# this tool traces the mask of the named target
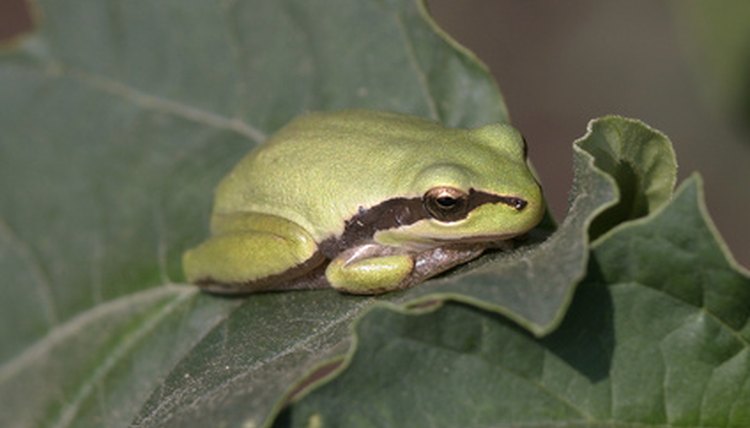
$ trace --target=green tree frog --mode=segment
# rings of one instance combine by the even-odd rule
[[[352,294],[376,294],[408,287],[480,255],[487,248],[507,246],[509,239],[527,232],[540,222],[545,208],[539,184],[527,165],[526,145],[521,135],[509,125],[495,124],[473,129],[452,129],[424,119],[393,113],[361,110],[310,113],[297,118],[243,158],[220,183],[216,191],[208,240],[184,253],[183,262],[186,278],[209,292],[237,294],[269,290],[330,287]]]

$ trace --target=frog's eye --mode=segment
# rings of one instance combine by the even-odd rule
[[[428,190],[423,197],[423,203],[426,210],[430,215],[437,220],[447,222],[456,221],[465,218],[468,210],[468,197],[467,193],[457,189],[449,187],[439,187]]]

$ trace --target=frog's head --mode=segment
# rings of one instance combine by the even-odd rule
[[[526,233],[540,222],[545,210],[541,189],[527,163],[525,142],[520,134],[509,125],[492,125],[464,132],[458,142],[453,140],[437,146],[431,163],[422,165],[411,186],[414,194],[421,194],[422,218],[408,225],[381,231],[376,234],[375,239],[384,244],[420,247],[442,245],[453,242],[460,243],[501,241]]]

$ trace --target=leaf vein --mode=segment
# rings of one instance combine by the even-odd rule
[[[70,67],[61,65],[49,68],[55,72],[60,73],[101,92],[124,99],[143,109],[167,114],[197,123],[219,129],[232,131],[258,143],[263,142],[267,137],[263,131],[238,118],[228,118],[216,113],[157,96],[149,94],[126,84],[106,77]]]
[[[687,300],[658,287],[637,281],[636,280],[633,284],[653,290],[675,301],[694,308],[697,311],[701,311],[722,327],[726,329],[738,342],[746,348],[750,348],[750,341],[741,334],[741,331],[733,327],[726,322],[718,315],[705,306],[705,303],[699,306],[693,304]]]
[[[20,238],[13,230],[4,218],[0,217],[0,240],[6,241],[11,249],[28,265],[29,271],[36,284],[36,288],[41,304],[44,313],[48,323],[51,328],[59,323],[59,318],[52,294],[52,283],[40,260],[31,248],[29,244]]]
[[[77,392],[70,400],[66,400],[63,412],[53,426],[58,427],[65,427],[70,426],[84,401],[95,391],[100,382],[127,354],[135,345],[151,331],[167,316],[176,308],[195,294],[195,288],[187,288],[193,292],[180,291],[173,299],[155,314],[147,319],[142,324],[119,343],[93,372],[89,377],[81,382]]]
[[[542,381],[534,380],[527,376],[514,370],[498,361],[490,360],[480,355],[461,352],[446,346],[441,346],[441,344],[428,341],[423,341],[416,337],[405,337],[398,337],[398,340],[409,342],[413,342],[421,346],[425,345],[435,347],[439,347],[442,351],[480,360],[483,363],[495,367],[511,376],[529,384],[538,390],[542,393],[559,402],[580,416],[582,422],[595,420],[582,409],[572,402],[556,392],[548,388]],[[548,355],[544,355],[545,362],[542,368],[542,377],[544,377],[544,372]],[[382,334],[389,334],[385,332]]]
[[[40,358],[44,357],[55,347],[63,343],[82,328],[113,313],[117,313],[130,307],[141,305],[148,302],[157,300],[169,294],[186,295],[192,295],[198,291],[194,288],[171,284],[167,284],[145,290],[118,298],[99,305],[81,313],[68,321],[55,327],[44,337],[9,361],[0,366],[0,384],[20,373],[28,366],[32,365]]]
[[[375,299],[369,298],[362,301],[340,316],[332,320],[323,327],[312,331],[308,336],[301,340],[267,358],[255,362],[242,371],[218,384],[211,390],[195,398],[189,403],[180,407],[185,408],[194,408],[199,403],[214,396],[215,392],[223,389],[235,382],[242,379],[255,372],[264,368],[275,361],[300,350],[315,353],[319,356],[340,345],[340,341],[325,349],[321,347],[309,349],[308,344],[322,337],[334,328],[346,321],[350,320],[364,308],[372,304]],[[142,425],[148,425],[158,420],[158,416],[164,408],[173,407],[174,399],[164,399],[159,401],[159,404],[138,422]],[[225,338],[228,334],[228,327],[226,322],[213,328],[221,328],[227,332]],[[295,380],[300,379],[302,375],[308,373],[306,369],[293,378]],[[345,336],[344,340],[350,340],[350,336]],[[319,362],[321,358],[315,358],[314,362]],[[309,359],[306,364],[311,364]]]

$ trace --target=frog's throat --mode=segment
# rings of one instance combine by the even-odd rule
[[[322,241],[319,245],[320,252],[329,259],[335,258],[341,252],[372,239],[377,231],[407,226],[431,217],[424,204],[422,196],[413,198],[398,198],[390,199],[367,209],[361,207],[355,215],[345,222],[344,232],[338,237],[332,236]],[[501,203],[518,209],[526,206],[526,201],[518,197],[498,195],[470,189],[468,196],[468,205],[463,217],[452,219],[458,221],[465,219],[475,208],[488,203]]]

